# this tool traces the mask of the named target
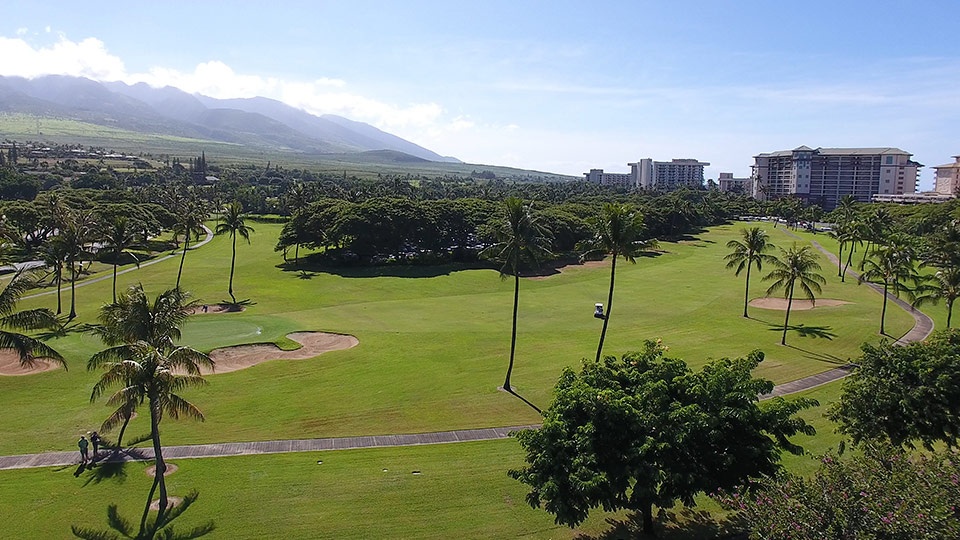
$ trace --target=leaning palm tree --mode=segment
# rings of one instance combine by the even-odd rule
[[[229,234],[232,240],[232,252],[228,291],[232,301],[235,305],[236,301],[233,291],[233,280],[235,268],[236,248],[236,241],[238,235],[250,243],[250,233],[255,231],[252,227],[245,225],[245,220],[241,203],[238,201],[234,201],[226,206],[222,215],[222,221],[216,226],[216,234]]]
[[[66,369],[66,363],[59,353],[39,339],[20,333],[20,331],[27,331],[57,328],[58,324],[57,318],[50,310],[45,308],[17,311],[16,304],[22,296],[36,284],[35,278],[27,271],[21,270],[17,272],[0,292],[0,348],[14,351],[19,356],[19,362],[22,367],[32,367],[36,360],[51,360]]]
[[[654,239],[642,240],[641,236],[645,228],[643,215],[629,205],[613,203],[604,203],[599,216],[588,221],[594,230],[594,237],[582,246],[587,248],[582,257],[593,255],[611,255],[611,267],[607,305],[596,355],[596,361],[600,360],[606,332],[612,308],[617,261],[618,257],[635,264],[637,256],[647,249],[655,248],[658,242]]]
[[[746,267],[746,279],[743,312],[743,317],[748,318],[749,286],[752,265],[757,265],[758,271],[762,271],[762,263],[771,262],[776,258],[764,252],[776,247],[769,240],[768,234],[761,227],[743,228],[741,234],[742,240],[731,240],[725,245],[733,251],[724,257],[727,262],[726,269],[734,269],[737,277]]]
[[[550,233],[533,214],[529,206],[518,197],[509,197],[504,201],[503,218],[495,231],[497,242],[483,250],[480,256],[501,262],[500,275],[503,280],[508,276],[514,276],[514,291],[510,359],[503,387],[507,391],[513,391],[510,382],[514,362],[517,328],[517,318],[519,299],[519,278],[520,268],[527,263],[535,265],[550,255]]]
[[[189,248],[191,238],[197,238],[206,231],[204,224],[209,214],[204,201],[196,197],[181,200],[179,209],[177,210],[178,220],[174,227],[174,235],[183,234],[184,238],[183,249],[177,275],[176,286],[179,289],[186,254]]]
[[[135,245],[135,231],[126,216],[115,216],[106,226],[104,242],[110,253],[113,261],[113,274],[112,291],[113,303],[117,301],[116,289],[118,265],[122,256],[126,254],[131,256],[139,268],[139,259],[128,250]]]
[[[926,278],[927,283],[920,287],[913,305],[918,306],[928,303],[936,304],[942,299],[945,303],[947,311],[946,328],[951,328],[952,310],[956,299],[960,297],[960,267],[953,266],[941,269]]]
[[[135,286],[124,293],[116,303],[105,306],[101,311],[99,324],[93,330],[109,348],[94,355],[88,362],[88,370],[103,368],[104,372],[91,393],[91,401],[95,401],[110,388],[119,387],[108,399],[108,404],[119,407],[104,423],[105,429],[114,426],[127,414],[127,421],[133,404],[147,402],[150,410],[150,434],[153,444],[155,464],[154,484],[140,523],[141,532],[147,528],[147,517],[154,490],[159,489],[159,511],[153,523],[158,530],[164,526],[168,503],[164,474],[166,467],[163,457],[159,426],[163,416],[167,414],[174,418],[185,416],[203,420],[202,412],[179,394],[182,390],[205,384],[200,367],[214,368],[213,362],[207,355],[189,347],[174,345],[180,336],[180,326],[192,310],[192,305],[186,302],[187,296],[178,289],[172,289],[160,294],[151,306],[141,287]]]
[[[785,250],[780,248],[781,257],[770,261],[775,267],[770,273],[763,277],[761,281],[773,281],[766,291],[767,296],[782,290],[787,303],[785,318],[781,341],[781,345],[786,345],[786,337],[793,298],[797,284],[808,300],[815,303],[815,293],[819,294],[821,290],[821,284],[825,284],[826,280],[819,272],[821,267],[817,260],[818,256],[812,251],[810,246],[798,247],[795,242],[791,248]]]
[[[892,292],[899,297],[902,293],[912,300],[916,297],[914,290],[907,284],[917,285],[920,279],[916,264],[916,253],[908,238],[896,234],[890,238],[887,244],[875,250],[870,258],[866,259],[863,271],[858,279],[858,283],[863,283],[868,281],[883,282],[883,297],[880,326],[880,334],[885,335],[885,316],[888,300],[888,292]]]

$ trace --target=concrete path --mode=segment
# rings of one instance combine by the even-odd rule
[[[538,425],[518,426],[461,430],[427,433],[310,439],[246,442],[163,447],[165,459],[178,459],[335,450],[382,447],[391,447],[493,440],[507,438],[512,431],[538,427]],[[79,464],[79,451],[0,456],[0,470],[60,466],[74,466]],[[763,395],[761,399],[783,396],[803,391],[844,378],[850,373],[852,366],[844,366],[776,386],[771,393]],[[912,314],[915,321],[914,327],[894,343],[900,345],[926,339],[933,330],[933,321],[927,316],[893,295],[889,294],[887,298]],[[101,462],[121,462],[151,460],[154,456],[152,448],[135,448],[113,453],[101,452]],[[812,240],[812,245],[827,256],[834,265],[838,264],[837,257]],[[867,284],[882,295],[884,289],[874,284]],[[788,230],[781,229],[784,233],[797,239],[803,240]],[[208,228],[208,238],[197,247],[213,238]],[[847,270],[856,279],[857,273]]]

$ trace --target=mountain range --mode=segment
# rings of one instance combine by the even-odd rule
[[[0,113],[29,115],[64,118],[137,132],[203,139],[244,145],[252,148],[315,155],[391,151],[434,162],[461,163],[457,159],[441,155],[370,125],[334,115],[317,116],[269,98],[218,99],[186,92],[173,87],[156,88],[143,83],[131,85],[121,82],[103,83],[84,78],[50,75],[32,79],[0,76]]]

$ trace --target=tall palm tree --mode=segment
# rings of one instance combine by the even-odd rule
[[[596,361],[600,360],[606,332],[610,317],[614,292],[617,258],[621,257],[628,262],[635,264],[637,256],[647,249],[655,248],[658,242],[654,239],[644,240],[640,239],[645,227],[643,215],[629,205],[613,203],[604,203],[599,216],[588,221],[594,230],[594,237],[585,244],[587,250],[583,255],[611,255],[611,267],[607,305],[596,355]]]
[[[159,511],[153,524],[159,529],[164,526],[168,503],[164,474],[166,467],[163,457],[159,426],[165,413],[176,419],[185,416],[203,420],[202,412],[178,393],[184,389],[205,384],[205,380],[200,376],[200,367],[214,368],[214,363],[207,355],[189,347],[175,345],[180,337],[180,327],[192,310],[186,295],[176,288],[160,294],[151,305],[141,287],[137,286],[129,288],[116,302],[102,308],[98,325],[93,330],[109,348],[94,355],[88,362],[88,370],[103,368],[104,372],[91,393],[91,401],[95,401],[110,388],[120,386],[110,397],[108,403],[119,407],[104,423],[104,429],[109,429],[126,416],[136,404],[147,402],[150,410],[151,437],[155,456],[155,471],[154,484],[141,520],[141,531],[145,529],[149,506],[155,489],[159,488]]]
[[[250,233],[255,231],[252,227],[245,225],[245,220],[241,203],[238,201],[234,201],[226,206],[222,215],[222,221],[216,226],[216,234],[229,234],[232,240],[232,252],[228,291],[233,303],[237,303],[233,291],[233,280],[235,268],[236,246],[236,241],[238,235],[250,243]]]
[[[96,224],[92,213],[87,211],[69,212],[62,228],[57,235],[64,244],[66,268],[70,271],[71,294],[71,303],[68,317],[71,321],[77,316],[75,299],[76,281],[82,269],[83,261],[88,260],[92,255],[87,246],[93,239]]]
[[[770,273],[763,277],[761,281],[773,281],[766,291],[767,296],[782,290],[788,301],[781,341],[781,345],[786,345],[786,336],[793,297],[798,284],[805,297],[815,303],[815,294],[821,293],[821,285],[826,283],[825,278],[819,273],[821,266],[817,261],[818,257],[809,246],[798,247],[795,242],[790,249],[780,248],[781,257],[770,261],[775,267]]]
[[[888,211],[883,207],[879,207],[859,222],[861,226],[860,235],[861,239],[866,243],[865,249],[858,269],[863,270],[866,261],[871,252],[879,246],[885,243],[891,227],[892,217]]]
[[[952,310],[956,299],[960,297],[960,267],[953,266],[941,269],[926,278],[927,283],[920,288],[914,302],[915,307],[928,303],[935,304],[944,299],[947,311],[946,328],[951,328]]]
[[[64,239],[60,236],[54,236],[47,241],[42,248],[42,254],[44,262],[49,266],[53,268],[53,279],[56,283],[57,289],[56,293],[57,301],[56,316],[62,314],[62,296],[63,274],[64,268],[66,264],[67,251]]]
[[[197,238],[205,232],[204,223],[208,217],[209,213],[203,201],[197,197],[191,197],[181,200],[179,209],[177,211],[178,220],[174,228],[174,233],[175,237],[182,233],[184,237],[183,249],[177,275],[176,286],[179,289],[186,254],[189,248],[191,238]]]
[[[863,271],[857,280],[861,284],[866,281],[879,281],[883,283],[883,297],[880,326],[880,333],[885,335],[885,316],[887,305],[887,294],[892,289],[893,293],[899,297],[902,292],[911,300],[915,298],[915,292],[908,286],[908,282],[917,285],[919,281],[919,275],[916,265],[916,253],[908,238],[896,234],[888,239],[888,243],[875,250],[871,257],[866,260]]]
[[[724,257],[727,262],[726,269],[734,269],[737,276],[746,268],[746,279],[743,312],[743,317],[748,317],[749,288],[751,268],[755,264],[761,272],[763,262],[772,262],[776,257],[765,253],[775,247],[769,240],[768,234],[761,227],[742,228],[741,233],[742,240],[731,240],[725,245],[733,251]]]
[[[503,387],[506,391],[513,391],[510,382],[514,364],[519,296],[519,270],[526,263],[537,265],[542,260],[549,256],[550,233],[539,221],[522,199],[515,197],[508,197],[504,202],[502,220],[495,231],[497,242],[484,250],[480,256],[501,262],[500,275],[503,280],[508,276],[514,276],[514,294],[510,356],[508,368]]]
[[[115,216],[106,226],[104,242],[110,253],[113,261],[113,275],[112,290],[113,302],[116,303],[117,299],[116,290],[117,274],[117,270],[120,259],[125,253],[130,255],[139,267],[139,260],[136,256],[129,252],[129,248],[135,245],[135,231],[126,216]]]
[[[0,293],[0,349],[12,350],[18,355],[20,366],[31,367],[37,359],[53,361],[66,369],[66,363],[60,354],[40,340],[19,332],[26,331],[57,328],[58,324],[56,317],[50,310],[45,308],[17,311],[16,304],[22,296],[36,284],[35,277],[23,269],[16,272]]]

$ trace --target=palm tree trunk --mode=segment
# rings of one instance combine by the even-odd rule
[[[644,535],[651,538],[655,536],[652,507],[652,503],[644,503],[641,510],[643,524],[642,525]]]
[[[125,414],[123,423],[119,432],[117,441],[116,445],[117,449],[122,448],[122,442],[123,436],[133,414]]]
[[[166,466],[162,454],[162,448],[160,442],[159,426],[160,416],[158,397],[154,395],[150,402],[151,414],[151,428],[155,459],[155,480],[158,484],[159,490],[159,508],[154,529],[157,530],[163,527],[168,505],[168,497],[165,482],[165,474]]]
[[[865,259],[866,259],[869,253],[871,245],[871,243],[869,240],[866,244],[864,251],[863,256],[859,265],[859,269],[862,271],[864,267],[865,263]]]
[[[155,494],[159,483],[155,475],[151,489],[150,489],[142,515],[138,534],[136,538],[141,539],[152,539],[156,530],[156,526],[148,533],[146,530],[146,522],[149,515],[150,508],[154,494]]]
[[[883,299],[881,315],[880,330],[880,334],[885,336],[884,320],[885,322],[885,313],[887,305],[888,284],[886,280],[884,280]]]
[[[182,255],[178,271],[177,279],[176,284],[176,288],[179,289],[184,262],[189,243],[189,231],[185,236]]]
[[[838,277],[842,277],[843,273],[843,260],[844,242],[839,242],[838,263]]]
[[[71,303],[70,312],[68,316],[70,320],[74,319],[76,317],[75,294],[76,277],[77,273],[75,263],[71,263]]]
[[[514,269],[515,282],[514,301],[513,305],[512,326],[511,345],[509,363],[503,388],[508,392],[512,391],[510,381],[514,362],[517,328],[517,319],[519,295],[519,275],[517,269]]]
[[[116,291],[117,269],[117,264],[118,263],[114,262],[113,269],[113,286],[112,284],[113,290],[113,303],[116,303]]]
[[[234,274],[235,265],[236,245],[236,233],[232,234],[233,238],[232,247],[232,252],[230,274],[229,279],[228,292],[234,304],[236,304],[236,300],[233,291],[233,285],[232,285]]]
[[[743,317],[748,319],[749,286],[750,277],[751,271],[751,267],[752,265],[750,261],[748,261],[745,289],[744,300]]]
[[[606,312],[603,321],[602,329],[598,346],[596,357],[597,363],[600,360],[607,327],[609,321],[612,308],[612,301],[614,290],[615,270],[616,266],[617,254],[614,252],[611,268],[610,284],[609,288]]]
[[[951,326],[952,310],[954,301],[952,299],[948,299],[946,303],[948,312],[946,323],[946,327],[948,330]]]
[[[788,297],[788,303],[785,316],[785,320],[784,325],[781,342],[781,345],[786,345],[786,338],[790,313],[792,306],[792,302],[793,284],[791,284],[789,288]]]
[[[62,287],[62,264],[57,267],[56,277],[57,283],[57,309],[56,314],[59,315],[62,313],[62,297],[61,293]]]
[[[299,249],[300,245],[301,244],[297,243],[295,249],[295,267],[299,267]]]
[[[850,248],[848,251],[847,259],[845,264],[843,272],[841,275],[841,282],[845,282],[845,278],[846,272],[852,264],[852,257],[855,251],[856,244],[851,244]]]

